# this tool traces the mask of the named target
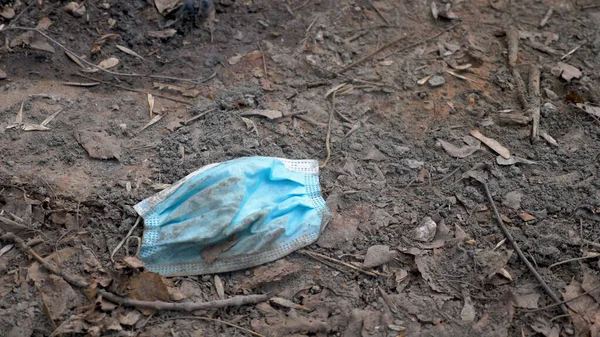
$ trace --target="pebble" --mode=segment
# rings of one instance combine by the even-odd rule
[[[431,87],[433,88],[440,87],[445,84],[445,80],[444,77],[436,75],[431,77],[428,82]]]
[[[396,257],[396,251],[390,251],[389,246],[383,245],[375,245],[368,248],[363,264],[363,268],[370,268],[382,265],[391,261]]]
[[[503,204],[505,206],[516,210],[520,208],[523,195],[520,191],[512,191],[508,193],[507,193],[504,199]]]
[[[408,167],[412,169],[416,169],[421,168],[424,164],[424,162],[411,159],[405,159],[404,162]]]
[[[555,100],[559,98],[557,94],[553,91],[551,89],[545,88],[544,89],[545,93],[548,98],[552,100]]]
[[[437,225],[431,217],[425,217],[421,223],[414,231],[414,236],[413,234],[414,239],[418,241],[425,242],[431,241],[434,237],[437,229]]]
[[[542,116],[546,118],[557,112],[557,108],[554,104],[547,102],[541,108],[541,112]]]
[[[354,142],[350,144],[350,148],[353,150],[358,151],[362,151],[363,149],[363,145],[357,142]]]
[[[260,146],[259,142],[257,139],[251,138],[247,138],[243,140],[244,147],[248,149],[257,148]]]

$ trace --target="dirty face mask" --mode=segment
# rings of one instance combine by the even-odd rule
[[[330,213],[321,195],[318,177],[318,163],[313,160],[292,160],[264,157],[248,157],[206,166],[192,173],[172,186],[134,206],[138,214],[144,218],[145,226],[139,258],[145,263],[146,269],[167,276],[180,276],[218,273],[244,269],[276,260],[316,241],[330,219]]]

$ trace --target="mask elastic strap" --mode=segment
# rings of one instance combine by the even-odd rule
[[[115,263],[114,257],[118,251],[128,239],[132,234],[135,229],[138,225],[141,219],[142,218],[138,216],[138,217],[135,223],[124,238],[123,239],[112,252],[110,256],[110,260],[114,263]],[[138,246],[138,254],[141,246],[141,241],[140,239]]]

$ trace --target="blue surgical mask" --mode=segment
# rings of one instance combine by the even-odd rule
[[[139,257],[145,264],[146,269],[167,276],[182,276],[218,273],[244,269],[276,260],[316,241],[332,216],[321,195],[318,174],[318,163],[313,160],[293,160],[265,157],[246,157],[204,167],[192,173],[169,188],[135,205],[135,209],[146,223]]]

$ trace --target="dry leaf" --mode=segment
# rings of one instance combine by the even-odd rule
[[[272,303],[274,303],[284,307],[290,308],[298,310],[308,311],[312,311],[309,308],[302,306],[284,298],[278,297],[273,297],[268,300]]]
[[[242,120],[245,124],[248,130],[248,131],[252,132],[254,131],[258,136],[258,131],[256,126],[254,122],[250,119],[249,118],[241,117]]]
[[[460,148],[450,143],[440,139],[438,139],[438,141],[449,155],[456,158],[465,158],[471,155],[475,152],[481,147],[478,146],[466,146],[460,147]]]
[[[513,281],[513,279],[509,272],[504,268],[501,268],[498,272],[498,274],[502,275],[502,276],[511,281]]]
[[[470,134],[485,144],[497,153],[506,159],[510,158],[510,153],[508,149],[503,146],[497,141],[491,138],[489,138],[481,134],[479,130],[472,130]]]
[[[467,296],[464,296],[464,305],[461,311],[461,318],[463,321],[470,322],[474,322],[476,313],[470,297],[467,293]]]
[[[46,30],[51,26],[53,22],[47,17],[42,17],[44,18],[40,19],[36,27],[37,29],[42,30]]]
[[[163,115],[157,115],[153,117],[140,131],[142,131],[146,129],[159,121],[163,118]]]
[[[39,36],[35,36],[30,45],[30,48],[51,53],[55,53],[55,50],[53,46],[45,39]]]
[[[135,310],[129,312],[125,315],[119,315],[118,319],[120,324],[130,326],[132,326],[139,321],[142,316],[139,311]]]
[[[98,65],[100,68],[107,69],[111,68],[115,66],[119,63],[119,60],[117,58],[111,57],[100,62]]]
[[[43,131],[50,130],[50,129],[44,126],[37,124],[32,124],[26,123],[21,126],[21,128],[22,130],[27,131]]]
[[[81,131],[77,131],[74,135],[76,139],[88,153],[91,158],[102,159],[110,159],[114,158],[118,160],[120,156],[121,149],[119,140],[114,137],[108,135],[106,132],[97,130],[83,130]]]
[[[88,330],[88,325],[85,321],[84,314],[79,315],[74,315],[70,317],[58,326],[52,333],[49,337],[61,336],[68,334],[77,334],[85,332]]]
[[[497,164],[505,166],[509,165],[513,165],[517,163],[525,164],[529,165],[533,165],[537,164],[537,162],[514,156],[509,157],[511,158],[506,159],[501,156],[497,156],[496,159]]]
[[[433,16],[433,18],[437,20],[439,15],[439,10],[438,12],[437,6],[434,0],[433,2],[432,0],[431,5],[431,12]]]
[[[522,220],[526,222],[535,220],[536,218],[532,215],[528,213],[524,212],[520,212],[518,215]]]
[[[49,309],[50,317],[54,320],[59,319],[65,310],[75,307],[77,304],[77,295],[70,285],[61,277],[54,275],[50,275],[41,288],[40,291],[45,302]]]
[[[582,72],[577,68],[571,65],[562,62],[558,62],[556,67],[551,70],[551,71],[553,75],[562,77],[564,80],[569,81],[574,78],[578,79],[582,76]]]
[[[86,9],[82,2],[82,4],[81,5],[75,2],[69,2],[64,8],[65,12],[66,12],[74,17],[78,18],[83,16],[85,13]]]
[[[538,307],[538,301],[540,297],[540,294],[536,293],[531,293],[533,294],[521,295],[515,294],[515,307],[527,309],[537,309]]]
[[[89,71],[89,68],[85,66],[84,65],[79,59],[76,55],[70,52],[65,50],[65,53],[69,58],[70,59],[82,68],[84,69],[88,69]],[[95,69],[94,69],[94,70],[98,71]]]
[[[122,51],[128,54],[139,58],[143,60],[145,59],[140,55],[132,50],[128,48],[117,44],[116,47]]]
[[[215,288],[219,298],[220,299],[222,300],[225,299],[224,285],[222,281],[218,275],[216,275],[215,274],[214,279]]]
[[[183,87],[170,84],[155,82],[154,87],[159,89],[160,90],[170,90],[178,92],[183,96],[186,97],[196,97],[200,94],[200,90],[193,88],[193,87],[188,89]]]
[[[260,116],[265,117],[271,120],[275,119],[280,118],[283,116],[282,112],[281,112],[277,110],[255,109],[250,109],[240,114],[240,116]]]
[[[15,123],[17,124],[21,124],[23,121],[23,112],[24,102],[26,101],[23,101],[21,105],[17,115],[15,119]]]
[[[179,0],[154,0],[154,3],[157,9],[160,14],[166,14],[173,10],[177,5],[179,2]]]
[[[15,12],[13,8],[12,7],[4,6],[1,8],[0,9],[0,16],[8,20],[12,19],[15,15]]]
[[[143,261],[134,256],[128,256],[124,258],[123,257],[123,262],[133,269],[139,269],[144,268],[145,265]]]
[[[228,63],[231,65],[235,65],[236,64],[243,58],[243,55],[235,55],[228,59]]]
[[[417,81],[418,86],[419,85],[423,85],[434,75],[432,74],[430,75],[429,75]]]
[[[159,274],[151,272],[145,271],[129,279],[127,283],[128,293],[128,297],[139,300],[150,301],[159,301],[170,302],[170,295],[166,284],[163,278]],[[155,312],[153,309],[139,309],[146,315]]]
[[[60,112],[64,110],[65,109],[61,108],[51,115],[44,120],[40,125],[45,127],[45,126],[53,120]]]
[[[169,29],[168,29],[160,31],[150,31],[148,32],[148,36],[152,37],[161,38],[168,38],[174,36],[177,32],[177,30],[171,28]]]
[[[147,98],[149,106],[149,116],[151,120],[153,116],[154,101],[154,98],[152,94],[147,94]]]
[[[93,45],[101,45],[105,43],[106,41],[111,40],[115,40],[119,38],[121,36],[118,34],[113,33],[109,34],[106,34],[94,41]]]
[[[576,106],[589,114],[598,118],[600,118],[600,107],[590,106],[592,105],[586,104],[576,103]]]

